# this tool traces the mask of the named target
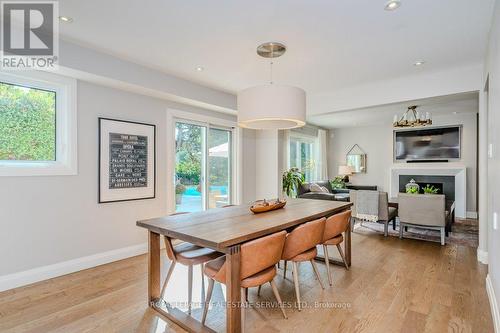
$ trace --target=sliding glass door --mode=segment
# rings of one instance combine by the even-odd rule
[[[231,190],[231,162],[232,158],[231,153],[231,140],[232,134],[230,130],[215,128],[209,128],[208,135],[208,166],[207,170],[208,174],[208,208],[214,208],[230,204]]]
[[[175,182],[176,212],[194,212],[223,206],[231,203],[232,143],[232,129],[216,127],[203,123],[197,123],[178,119],[175,123]]]

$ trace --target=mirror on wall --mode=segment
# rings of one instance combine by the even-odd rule
[[[351,166],[354,174],[359,173],[366,173],[366,162],[367,156],[366,154],[361,148],[358,144],[355,144],[348,152],[346,155],[346,165]]]

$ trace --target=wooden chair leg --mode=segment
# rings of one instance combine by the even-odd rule
[[[204,263],[200,264],[201,276],[201,284],[202,282],[201,291],[201,300],[203,303],[205,298],[205,294],[204,271]]]
[[[283,275],[286,280],[287,265],[287,261],[285,260],[284,260],[284,271]]]
[[[336,245],[340,255],[347,270],[349,270],[349,267],[346,261],[344,253],[340,244],[338,244]]]
[[[257,295],[260,296],[261,289],[262,285],[261,284],[258,288]]]
[[[215,280],[211,279],[209,279],[209,283],[207,293],[207,295],[205,300],[203,313],[201,322],[204,326],[205,323],[208,310],[212,295]]]
[[[245,290],[245,298],[248,302],[248,288],[244,288]]]
[[[192,295],[193,277],[193,265],[189,265],[188,268],[188,314],[191,314],[192,304]]]
[[[323,250],[325,258],[325,262],[327,273],[329,285],[332,286],[332,279],[330,269],[330,264],[328,252],[328,248],[327,245],[323,245]]]
[[[160,294],[160,298],[163,298],[164,294],[165,291],[169,280],[174,270],[176,263],[175,261],[172,261],[169,268],[168,272]]]
[[[309,261],[311,262],[311,264],[316,275],[322,289],[326,289],[325,288],[322,281],[314,259],[313,259]]]
[[[301,311],[300,294],[298,276],[298,269],[297,262],[292,262],[293,276],[295,289],[297,302],[298,306],[298,310]]]
[[[396,230],[396,218],[397,217],[393,218],[392,222],[392,226],[393,230]]]
[[[246,330],[244,328],[245,326],[245,307],[247,300],[247,288],[241,288],[241,331],[242,333]]]
[[[278,302],[278,304],[280,308],[285,319],[288,319],[285,311],[283,303],[279,294],[279,293],[273,278],[273,280],[270,281],[271,286],[275,297]],[[260,285],[259,288],[261,287]]]

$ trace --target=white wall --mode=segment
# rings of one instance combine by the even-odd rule
[[[255,162],[256,168],[255,177],[256,199],[265,199],[277,198],[279,194],[279,186],[280,180],[278,176],[279,174],[279,156],[280,152],[279,141],[279,134],[277,130],[259,130],[255,132],[255,145],[256,157]]]
[[[170,108],[208,115],[230,120],[236,120],[234,116],[200,109],[85,82],[78,81],[78,176],[14,177],[0,177],[0,196],[1,208],[0,229],[0,283],[5,275],[109,251],[147,243],[147,232],[135,225],[137,220],[166,214],[166,190],[166,109]],[[98,144],[98,116],[150,123],[157,125],[157,182],[155,199],[103,204],[97,204]],[[243,149],[252,149],[253,138],[250,134],[248,142],[243,141]],[[250,171],[248,177],[244,177],[248,183],[255,177]],[[253,197],[252,191],[243,195]]]
[[[330,130],[328,154],[329,174],[331,178],[338,174],[338,166],[344,164],[346,154],[354,144],[358,144],[367,154],[367,173],[350,176],[351,183],[358,185],[377,185],[380,190],[390,192],[390,169],[393,165],[393,129],[391,124],[382,126],[355,127]],[[462,162],[444,163],[449,166],[467,166],[467,211],[476,213],[476,165],[477,137],[476,116],[475,112],[448,117],[434,117],[434,125],[450,125],[463,124],[462,153]],[[420,165],[443,165],[443,163],[423,163]]]
[[[257,197],[256,194],[256,167],[257,163],[256,154],[256,131],[249,129],[243,129],[242,132],[242,165],[242,172],[243,176],[241,182],[243,190],[241,203],[249,203],[255,201]]]
[[[489,84],[487,124],[488,122],[488,144],[492,144],[492,156],[488,158],[487,198],[488,202],[487,216],[488,224],[488,253],[489,273],[487,281],[488,291],[493,310],[497,309],[493,314],[496,327],[496,332],[500,332],[500,328],[498,308],[500,304],[500,229],[493,226],[493,212],[500,213],[500,136],[497,131],[500,127],[500,2],[496,1],[492,28],[490,34],[488,50],[485,65],[484,84],[487,79]]]

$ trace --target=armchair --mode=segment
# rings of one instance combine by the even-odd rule
[[[378,223],[384,223],[384,236],[388,237],[388,224],[392,221],[393,226],[393,230],[395,230],[396,222],[396,218],[399,211],[394,207],[389,207],[388,200],[388,192],[379,192],[378,205]],[[352,215],[355,216],[358,214],[356,207],[357,195],[357,190],[350,190],[350,201],[353,202],[352,211]],[[354,226],[356,219],[352,217],[352,230],[354,230]]]
[[[445,233],[446,221],[445,200],[445,196],[441,194],[413,194],[399,193],[398,196],[400,225],[400,238],[403,238],[403,226],[409,226],[430,229],[439,230],[441,234],[441,245],[445,245]]]

